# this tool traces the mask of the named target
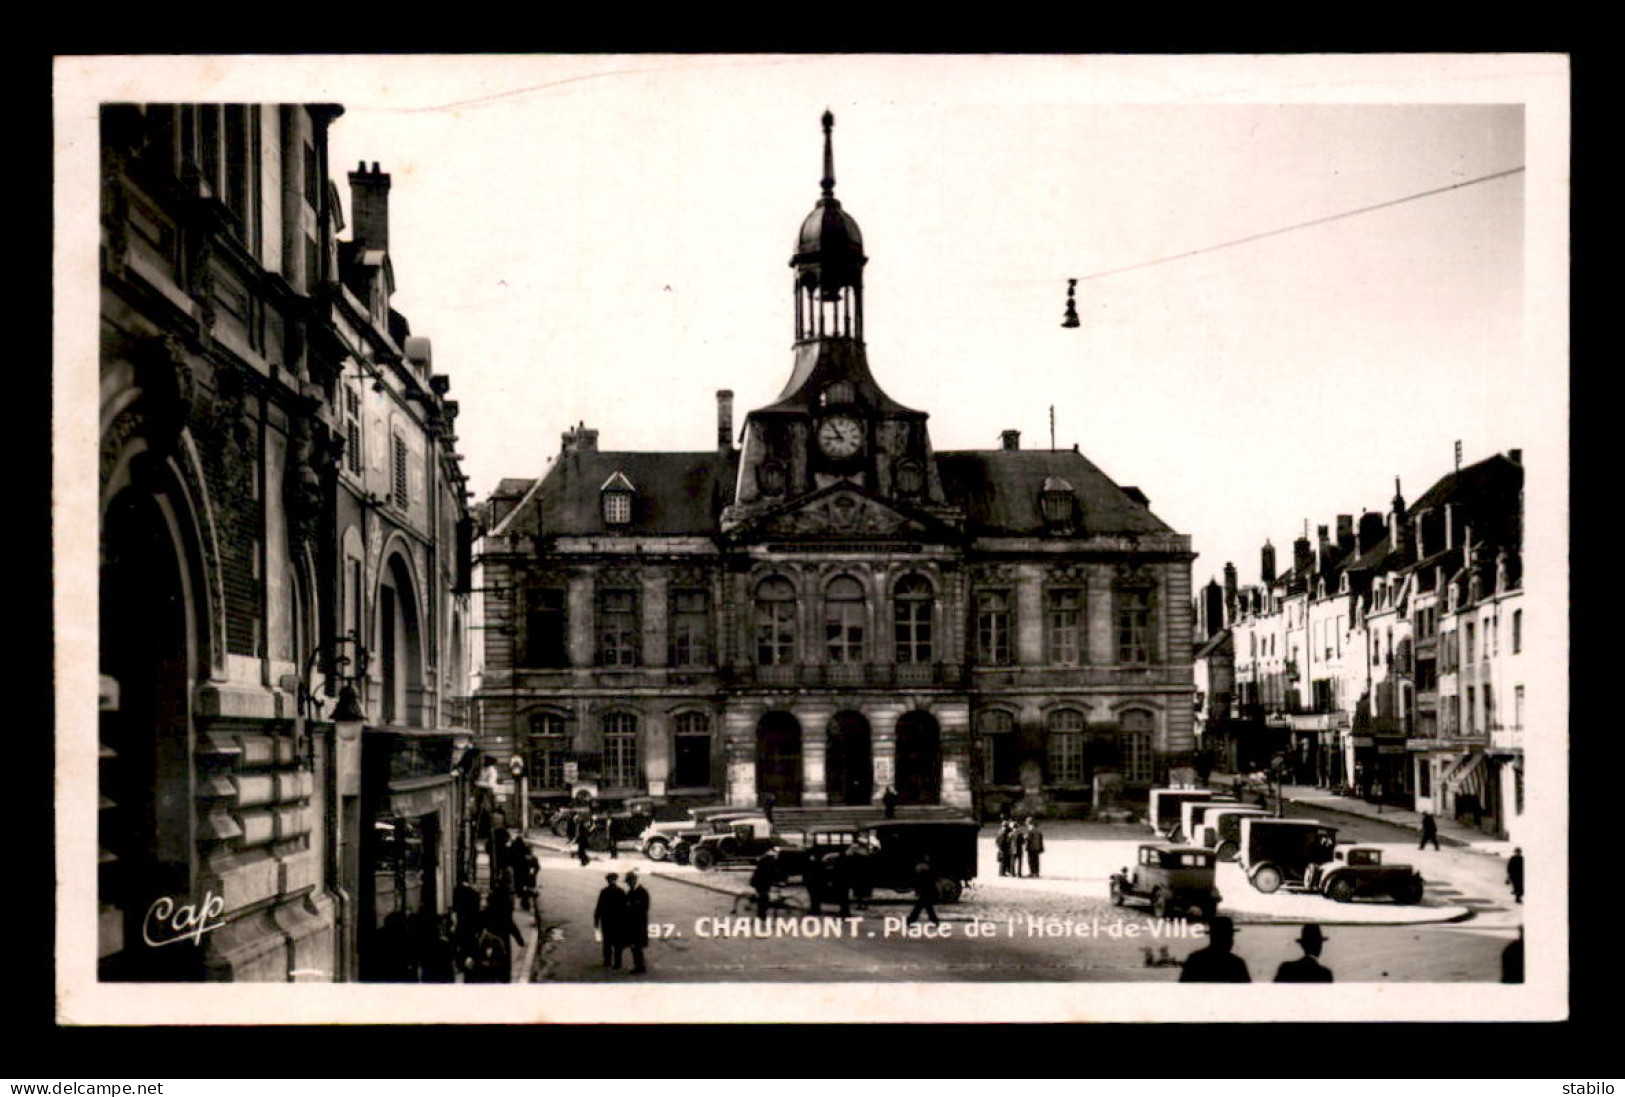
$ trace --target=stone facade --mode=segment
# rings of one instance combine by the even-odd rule
[[[361,343],[379,351],[378,316],[350,319],[340,276],[340,202],[327,180],[327,129],[342,109],[332,105],[113,104],[102,112],[100,513],[101,530],[99,959],[104,980],[316,980],[352,977],[356,969],[359,810],[345,827],[332,725],[323,721],[337,679],[331,657],[343,628],[339,545],[348,465],[344,393]],[[165,936],[163,911],[210,910],[202,943],[147,944]],[[424,521],[413,550],[426,577],[456,552],[433,523]],[[375,614],[360,615],[359,648],[377,646]],[[422,428],[413,435],[426,468],[446,448],[425,444]],[[445,496],[450,513],[467,514],[459,480]],[[446,410],[437,398],[416,414],[427,421]],[[437,646],[423,660],[440,664]]]
[[[488,751],[525,756],[532,797],[579,794],[815,807],[875,805],[891,787],[905,803],[1072,814],[1161,780],[1188,779],[1193,750],[1189,539],[1158,521],[1138,489],[1117,487],[1078,451],[1023,450],[1013,430],[998,451],[935,452],[926,414],[895,403],[872,375],[865,353],[861,232],[835,198],[828,118],[824,194],[801,228],[794,257],[795,346],[788,385],[775,403],[749,412],[735,450],[731,393],[719,393],[716,449],[686,454],[604,450],[585,425],[564,434],[559,456],[541,479],[506,481],[486,504],[480,558],[485,643],[479,697],[481,741]]]

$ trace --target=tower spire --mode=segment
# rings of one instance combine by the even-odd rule
[[[822,122],[824,133],[823,172],[821,183],[823,198],[833,198],[835,183],[833,160],[832,133],[835,117],[827,108],[822,117]]]

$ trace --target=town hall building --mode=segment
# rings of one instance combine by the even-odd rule
[[[1191,778],[1193,707],[1190,540],[1155,517],[1138,488],[1117,486],[1077,450],[1023,449],[1014,430],[997,450],[935,451],[927,415],[888,396],[866,358],[862,232],[835,196],[831,115],[825,113],[822,195],[798,232],[793,259],[794,352],[788,380],[775,402],[747,413],[736,440],[731,392],[719,392],[715,446],[695,453],[601,449],[598,431],[583,424],[564,433],[561,452],[541,478],[504,480],[485,504],[479,558],[484,658],[476,699],[478,740],[487,753],[522,757],[530,796],[650,797],[665,801],[818,807],[875,805],[892,788],[904,804],[935,804],[981,813],[1079,814],[1160,782]]]

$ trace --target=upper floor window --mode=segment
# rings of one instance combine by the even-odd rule
[[[1521,652],[1522,614],[1522,609],[1514,610],[1512,617],[1512,653],[1517,654]]]
[[[1473,622],[1465,622],[1464,658],[1466,663],[1470,664],[1476,660],[1475,627]]]
[[[353,387],[345,386],[343,390],[343,401],[345,437],[345,450],[344,454],[345,466],[351,473],[360,474],[364,466],[364,456],[362,450],[362,425],[360,396]]]
[[[622,472],[616,471],[600,488],[603,521],[606,525],[621,526],[629,524],[632,519],[632,505],[635,488]]]
[[[568,665],[566,618],[566,592],[562,587],[534,586],[526,588],[524,596],[524,643],[522,665],[534,667],[560,667]]]
[[[796,604],[794,588],[786,579],[776,577],[764,580],[758,587],[755,600],[756,660],[759,665],[786,665],[796,662]]]
[[[680,589],[672,591],[671,606],[670,660],[673,666],[703,666],[709,662],[709,594],[706,590]]]
[[[855,664],[864,662],[866,604],[862,587],[852,577],[842,576],[832,581],[825,593],[825,633],[829,663],[834,664]]]
[[[896,663],[928,663],[932,661],[932,624],[934,601],[931,585],[923,576],[911,575],[899,580],[894,596]]]
[[[395,506],[405,509],[409,502],[409,483],[407,446],[402,434],[397,433],[393,435],[392,488],[392,500]]]
[[[1122,664],[1146,664],[1153,661],[1154,617],[1155,600],[1153,587],[1141,584],[1121,584],[1114,590],[1118,661]]]
[[[983,590],[977,592],[977,646],[979,662],[992,665],[1008,665],[1011,661],[1011,616],[1009,591],[1000,590]]]
[[[639,632],[638,609],[638,592],[634,590],[612,590],[601,591],[599,598],[599,664],[608,667],[630,667],[638,664]]]
[[[1047,477],[1043,484],[1040,493],[1040,509],[1046,528],[1052,533],[1070,533],[1076,526],[1076,496],[1073,486],[1067,481],[1058,477]]]
[[[1048,592],[1048,627],[1049,663],[1072,666],[1082,663],[1082,637],[1081,633],[1083,598],[1082,591],[1075,589],[1053,589]]]
[[[1083,781],[1085,776],[1083,759],[1084,719],[1082,712],[1071,709],[1062,709],[1051,712],[1046,721],[1046,783],[1077,783]]]

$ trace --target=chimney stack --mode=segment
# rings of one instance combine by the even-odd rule
[[[717,450],[722,453],[731,453],[733,442],[733,403],[734,393],[730,389],[717,390]]]
[[[579,425],[564,432],[561,437],[563,451],[596,452],[599,432],[596,428],[585,428],[584,423]]]
[[[1261,551],[1261,581],[1266,586],[1274,582],[1276,575],[1276,561],[1275,550],[1272,544],[1267,540]]]
[[[1409,543],[1405,502],[1401,492],[1400,479],[1396,476],[1395,481],[1396,493],[1392,501],[1389,523],[1390,546],[1392,551],[1399,554],[1406,553]]]
[[[1340,553],[1346,554],[1355,547],[1356,541],[1354,530],[1353,515],[1337,515],[1336,524],[1336,535],[1337,545]]]
[[[1317,562],[1318,570],[1323,574],[1327,571],[1333,562],[1332,549],[1332,543],[1330,539],[1330,528],[1326,525],[1318,525],[1317,530]]]
[[[388,250],[388,195],[392,177],[380,171],[378,163],[374,162],[369,172],[364,161],[348,176],[351,188],[352,238],[363,249]]]
[[[1358,550],[1362,555],[1369,551],[1381,541],[1385,532],[1385,528],[1383,516],[1374,512],[1364,512],[1361,517],[1358,529]]]
[[[1237,599],[1238,577],[1237,570],[1233,562],[1227,562],[1224,567],[1224,590],[1226,619],[1227,623],[1234,620],[1237,612]]]
[[[1001,432],[1002,449],[1012,451],[1020,449],[1020,430],[1008,429]]]

